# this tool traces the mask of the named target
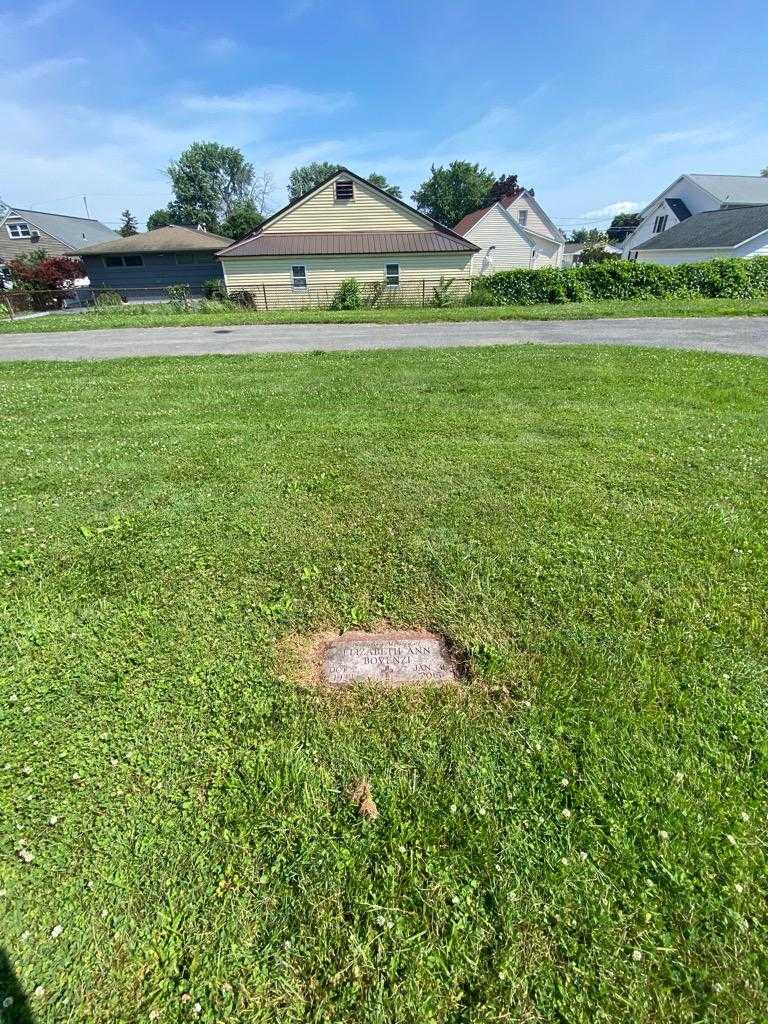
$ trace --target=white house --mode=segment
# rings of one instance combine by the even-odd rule
[[[768,204],[764,205],[733,207],[707,211],[696,214],[641,243],[633,249],[633,258],[639,261],[672,264],[700,262],[717,258],[768,256]]]
[[[629,258],[635,258],[635,252],[645,243],[656,236],[682,223],[692,216],[705,212],[738,207],[768,204],[768,178],[756,176],[695,174],[683,174],[642,210],[642,220],[632,233],[626,237],[621,246],[623,254]]]
[[[454,231],[476,245],[481,250],[472,257],[472,276],[518,267],[535,268],[561,265],[565,239],[529,190],[519,189],[490,205],[467,215],[454,227]]]
[[[577,265],[582,262],[582,256],[585,245],[585,242],[570,242],[565,244],[562,259],[562,267]],[[621,249],[617,246],[610,243],[602,243],[601,247],[608,253],[615,256],[621,256]]]

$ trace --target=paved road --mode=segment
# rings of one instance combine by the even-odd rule
[[[768,317],[725,317],[721,318],[638,318],[571,321],[512,321],[433,323],[398,325],[356,324],[345,325],[313,324],[215,327],[136,328],[21,335],[0,335],[0,361],[27,359],[62,360],[99,359],[138,356],[291,352],[425,347],[429,348],[529,343],[634,345],[768,356]]]

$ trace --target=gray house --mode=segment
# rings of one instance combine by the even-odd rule
[[[10,207],[0,204],[0,267],[12,260],[42,249],[50,256],[71,255],[80,247],[120,238],[117,234],[97,220]]]
[[[203,230],[173,225],[126,237],[118,236],[114,239],[82,247],[76,254],[83,260],[92,289],[118,292],[125,301],[165,297],[167,288],[172,285],[183,284],[188,286],[192,294],[202,294],[204,282],[213,279],[223,279],[221,264],[215,255],[217,251],[231,244],[232,240]]]

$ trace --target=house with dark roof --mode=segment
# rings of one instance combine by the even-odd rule
[[[0,209],[0,265],[38,250],[43,250],[50,256],[71,255],[84,245],[93,244],[121,237],[97,220],[12,207],[3,205]]]
[[[202,295],[204,282],[222,278],[222,269],[215,253],[231,243],[231,239],[199,229],[172,225],[125,237],[117,235],[113,239],[81,247],[76,253],[84,262],[92,289],[117,292],[126,301],[158,298],[166,296],[168,286],[182,284],[189,286],[191,294]]]
[[[290,305],[329,300],[344,279],[353,278],[365,286],[375,287],[395,297],[422,288],[426,296],[442,277],[469,282],[472,258],[478,251],[477,245],[343,167],[330,175],[317,186],[264,221],[252,235],[219,251],[228,292],[249,291],[256,300]]]
[[[768,204],[749,206],[735,206],[693,214],[674,226],[637,245],[633,251],[633,258],[639,261],[672,264],[700,262],[717,258],[768,256]]]
[[[696,174],[683,174],[646,206],[641,213],[641,223],[621,242],[622,252],[628,258],[634,258],[644,244],[655,237],[683,223],[692,216],[706,212],[768,204],[768,178],[760,176]]]
[[[519,188],[490,205],[470,213],[454,226],[454,231],[476,244],[479,250],[472,262],[473,274],[480,274],[519,267],[536,268],[561,265],[565,242],[565,238],[529,190]]]

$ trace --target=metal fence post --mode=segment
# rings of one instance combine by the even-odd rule
[[[422,279],[422,306],[426,306],[426,295],[425,291],[426,283],[424,279]]]
[[[263,294],[265,306],[265,311],[268,311],[269,307],[268,304],[266,288],[265,283],[262,283]]]

